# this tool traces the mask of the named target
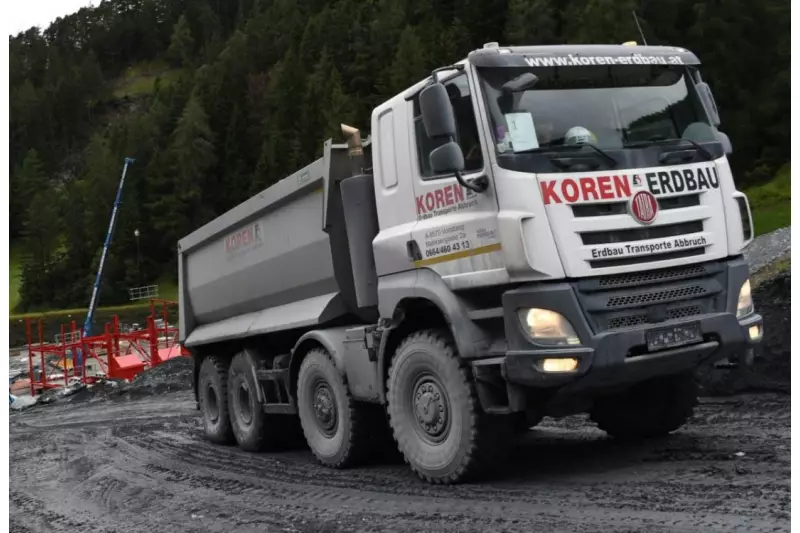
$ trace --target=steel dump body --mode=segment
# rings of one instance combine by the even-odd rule
[[[323,323],[357,310],[346,303],[352,291],[348,289],[349,258],[335,251],[344,248],[337,238],[343,230],[341,200],[329,202],[328,195],[337,195],[343,158],[343,148],[326,143],[325,156],[275,184],[187,236],[179,242],[179,288],[181,296],[181,341],[190,346],[284,329],[300,328]],[[335,182],[330,186],[332,174]]]

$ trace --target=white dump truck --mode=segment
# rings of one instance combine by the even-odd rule
[[[618,438],[659,436],[676,430],[690,417],[697,398],[693,371],[704,364],[750,364],[762,337],[762,320],[754,308],[743,250],[754,238],[748,199],[736,189],[726,155],[731,149],[708,85],[701,80],[698,57],[683,48],[625,45],[503,47],[491,42],[373,109],[370,138],[344,125],[347,144],[324,143],[324,156],[179,240],[180,338],[195,360],[195,393],[208,439],[254,451],[284,444],[294,424],[320,462],[339,469],[358,463],[384,428],[415,472],[430,483],[454,483],[479,475],[501,459],[513,433],[536,424],[543,417],[587,413],[602,430]]]

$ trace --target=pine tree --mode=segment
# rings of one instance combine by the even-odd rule
[[[508,45],[522,45],[555,44],[559,43],[560,30],[559,17],[561,10],[558,2],[554,0],[509,0],[506,28],[506,39]]]
[[[406,26],[400,38],[399,44],[389,73],[388,86],[392,94],[397,94],[405,88],[423,79],[430,73],[426,71],[426,58],[422,44],[416,31],[412,26]]]
[[[190,65],[195,46],[190,27],[188,23],[185,15],[181,15],[173,31],[169,47],[167,51],[167,55],[175,66],[186,66]]]
[[[18,170],[12,174],[11,190],[12,194],[10,205],[11,210],[10,225],[11,237],[16,236],[24,225],[27,218],[30,204],[33,199],[39,192],[48,189],[48,180],[43,163],[36,150],[32,149],[26,153],[22,163]]]

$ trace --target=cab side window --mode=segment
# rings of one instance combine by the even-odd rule
[[[474,109],[472,103],[468,81],[465,74],[460,74],[444,84],[450,97],[455,116],[457,135],[456,141],[460,146],[464,155],[465,163],[465,173],[477,171],[483,169],[483,161]],[[431,139],[426,135],[420,111],[418,97],[413,99],[415,133],[420,174],[424,181],[446,177],[442,175],[435,175],[431,168],[429,156],[432,150],[445,143],[445,139]]]

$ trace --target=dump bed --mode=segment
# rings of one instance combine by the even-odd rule
[[[349,245],[344,224],[340,182],[349,177],[346,145],[333,145],[329,140],[323,157],[258,194],[180,240],[178,246],[179,266],[180,339],[187,347],[289,329],[310,327],[363,311],[355,301]],[[358,183],[368,183],[371,191],[371,180],[363,179]]]

